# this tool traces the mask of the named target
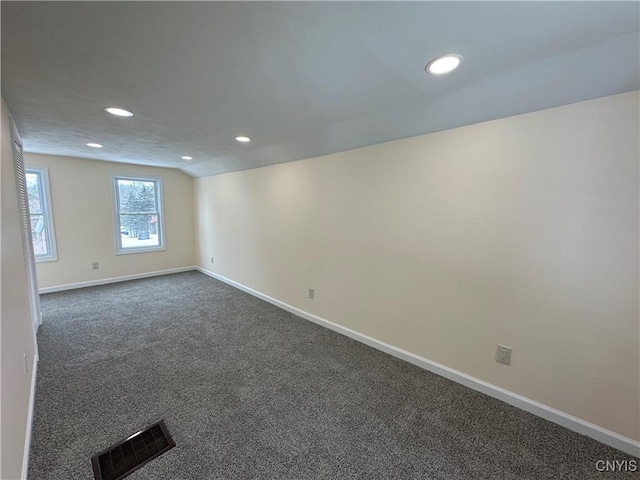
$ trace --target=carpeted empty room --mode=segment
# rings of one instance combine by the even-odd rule
[[[640,1],[502,2],[490,1],[6,1],[0,1],[1,88],[0,480],[389,480],[503,480],[640,478]]]
[[[42,295],[43,324],[37,333],[40,352],[29,479],[92,479],[91,456],[153,422],[163,418],[177,446],[130,475],[131,480],[158,479],[542,479],[637,478],[637,473],[600,473],[593,467],[598,460],[632,460],[621,452],[367,346],[294,315],[199,272],[185,273]]]

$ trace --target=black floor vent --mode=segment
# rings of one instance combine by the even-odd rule
[[[150,461],[174,447],[175,444],[162,419],[160,421],[134,434],[122,441],[91,457],[95,480],[120,480],[143,466]]]

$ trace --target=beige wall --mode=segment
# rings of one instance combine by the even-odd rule
[[[57,286],[189,266],[194,265],[194,231],[192,179],[178,170],[26,153],[25,162],[27,166],[48,166],[58,258],[56,262],[39,262],[37,268],[40,288]],[[153,252],[116,255],[116,242],[114,220],[113,175],[125,175],[162,177],[166,250]],[[92,270],[92,262],[98,261],[100,270]]]
[[[640,439],[640,369],[638,304],[639,150],[638,91],[312,159],[194,180],[198,265],[306,311],[545,404],[636,440]],[[512,365],[507,367],[493,361],[497,342],[513,347]],[[307,287],[315,287],[316,300],[307,299]]]
[[[17,199],[16,181],[8,111],[3,99],[1,109],[1,273],[0,299],[1,307],[0,341],[1,355],[1,435],[0,478],[5,479],[21,479],[26,433],[28,428],[30,393],[36,344],[33,330],[23,242]],[[28,373],[25,369],[24,355],[26,354],[28,363]]]

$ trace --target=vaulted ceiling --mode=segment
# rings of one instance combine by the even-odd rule
[[[638,89],[640,85],[639,2],[35,2],[2,2],[2,93],[22,134],[25,151],[178,168],[193,176],[206,176],[306,158]],[[424,67],[433,57],[456,52],[465,58],[459,69],[445,76],[425,75]],[[111,105],[134,111],[132,118],[117,118],[102,110]],[[235,141],[237,135],[249,135],[253,140],[245,145]],[[90,149],[86,142],[102,143],[103,149]]]

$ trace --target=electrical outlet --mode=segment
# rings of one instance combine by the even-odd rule
[[[210,261],[212,265],[214,262],[214,257],[211,257]]]
[[[25,373],[28,373],[29,371],[29,367],[28,363],[27,354],[25,353],[23,353],[23,356],[25,368]]]
[[[496,361],[506,365],[510,365],[511,353],[512,349],[510,347],[498,344],[496,352]]]
[[[309,288],[308,291],[308,298],[310,299],[314,299],[315,297],[315,292],[314,288]]]
[[[92,262],[92,270],[98,270],[99,268],[99,262]]]

